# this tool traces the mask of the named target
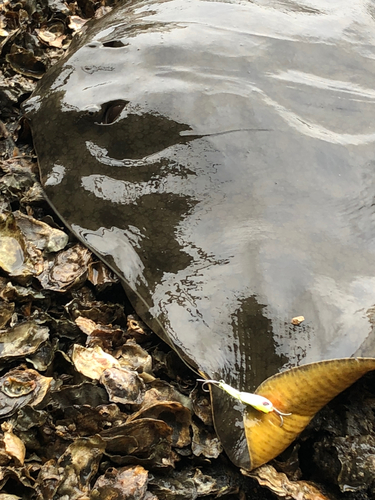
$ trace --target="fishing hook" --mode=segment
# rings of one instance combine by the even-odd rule
[[[202,390],[205,392],[209,392],[209,388],[208,390],[205,386],[208,384],[212,384],[220,387],[220,384],[224,382],[223,381],[219,381],[208,379],[197,379],[197,382],[202,382]]]
[[[280,427],[282,427],[284,423],[283,415],[284,416],[289,416],[293,414],[291,413],[284,413],[277,409],[278,408],[273,407],[273,411],[275,411],[278,415],[280,418]]]

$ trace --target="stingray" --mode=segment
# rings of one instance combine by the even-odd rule
[[[321,407],[365,373],[375,368],[375,201],[375,85],[375,28],[369,2],[348,0],[338,2],[257,0],[253,1],[149,0],[122,4],[100,20],[86,24],[64,58],[47,73],[26,105],[47,199],[73,233],[118,274],[138,315],[203,379],[221,380],[238,391],[262,395],[285,415],[282,423],[278,412],[263,413],[233,397],[213,383],[210,387],[215,428],[229,457],[237,465],[249,470],[272,459],[292,442]],[[295,316],[306,318],[299,324],[292,324]]]

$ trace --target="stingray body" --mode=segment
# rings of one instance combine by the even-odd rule
[[[375,300],[375,154],[375,25],[369,1],[264,1],[152,0],[126,3],[84,29],[65,58],[44,77],[26,107],[39,160],[43,186],[51,204],[75,234],[119,274],[138,314],[202,376],[222,380],[239,390],[264,394],[282,411],[292,413],[281,428],[278,416],[247,409],[217,388],[211,388],[216,429],[232,461],[248,470],[272,458],[294,439],[320,407],[364,373],[375,368],[374,308]],[[302,314],[306,320],[298,326],[292,325],[291,318]]]

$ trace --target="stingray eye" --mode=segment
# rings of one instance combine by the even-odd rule
[[[114,101],[104,104],[103,107],[104,111],[103,116],[101,123],[107,125],[115,122],[116,120],[120,115],[126,104],[129,104],[125,101],[120,100],[118,101]]]

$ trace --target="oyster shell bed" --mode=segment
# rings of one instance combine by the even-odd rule
[[[22,118],[20,107],[49,66],[58,60],[87,19],[102,16],[112,8],[113,2],[94,3],[89,0],[67,3],[57,0],[37,3],[33,0],[22,0],[0,4],[0,110],[1,114],[0,131],[0,364],[0,500],[31,499],[49,500],[82,499],[98,500],[127,499],[263,498],[322,499],[326,498],[371,499],[375,494],[375,377],[370,373],[319,413],[298,441],[276,460],[248,474],[242,473],[228,462],[213,429],[208,396],[196,385],[195,376],[135,315],[116,277],[102,263],[67,232],[44,200],[38,180],[37,164],[27,123]]]

